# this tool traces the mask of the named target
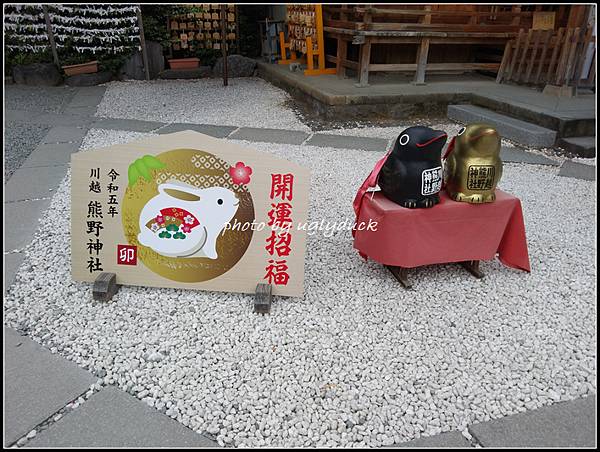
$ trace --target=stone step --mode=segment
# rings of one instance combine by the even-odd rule
[[[455,120],[462,123],[483,122],[488,123],[494,126],[502,137],[527,146],[538,147],[549,147],[555,144],[557,132],[552,130],[508,116],[504,115],[488,109],[473,105],[465,104],[460,105],[448,105],[447,115],[449,119]]]
[[[578,137],[560,138],[557,143],[560,147],[571,153],[580,157],[587,158],[592,158],[596,156],[596,136],[585,136],[583,137]]]

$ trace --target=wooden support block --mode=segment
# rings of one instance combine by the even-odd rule
[[[412,285],[408,282],[407,275],[408,269],[403,267],[391,266],[387,266],[386,264],[386,266],[397,280],[400,282],[405,289],[411,289]]]
[[[272,299],[272,286],[269,284],[259,283],[256,287],[255,297],[254,304],[254,312],[262,314],[269,314],[271,309]]]
[[[111,300],[114,295],[118,292],[120,286],[116,282],[116,273],[103,272],[98,275],[93,285],[93,299],[98,301],[102,301],[106,302]]]
[[[479,270],[479,265],[480,261],[478,260],[474,260],[472,261],[465,261],[460,263],[464,268],[477,278],[483,278],[484,274]]]

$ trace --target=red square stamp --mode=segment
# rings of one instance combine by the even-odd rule
[[[117,245],[117,265],[137,265],[137,246],[127,245]]]

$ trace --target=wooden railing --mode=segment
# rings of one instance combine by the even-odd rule
[[[531,26],[533,12],[521,12],[519,6],[512,6],[510,10],[501,10],[499,6],[471,5],[454,5],[454,9],[446,11],[442,5],[425,5],[422,10],[410,5],[406,10],[398,5],[389,6],[383,5],[359,5],[350,7],[345,5],[337,6],[330,5],[322,8],[328,14],[324,22],[325,26],[352,30],[375,31],[403,31],[407,30],[424,31],[496,32],[516,32],[523,27]]]
[[[521,30],[516,38],[507,42],[496,80],[499,84],[505,81],[535,85],[550,85],[583,87],[594,86],[595,80],[595,60],[596,56],[595,41],[591,28],[560,28],[556,31],[552,30]],[[589,62],[590,52],[594,52],[589,71],[586,71]]]

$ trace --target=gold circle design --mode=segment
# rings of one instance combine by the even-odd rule
[[[244,231],[240,229],[223,231],[218,237],[216,247],[218,258],[213,260],[206,257],[167,257],[159,254],[150,248],[140,244],[138,240],[140,215],[145,205],[158,194],[158,185],[169,180],[175,180],[200,188],[219,186],[232,190],[239,199],[239,207],[231,222],[252,223],[255,218],[254,206],[251,194],[245,186],[233,183],[228,171],[230,164],[207,152],[193,149],[174,149],[154,156],[166,166],[162,169],[152,170],[152,181],[140,177],[133,187],[126,188],[123,200],[122,221],[125,237],[131,245],[137,246],[138,257],[145,266],[155,273],[173,281],[192,283],[207,281],[222,275],[232,268],[242,257],[250,244],[253,232],[251,227]],[[201,161],[210,165],[199,165]]]

